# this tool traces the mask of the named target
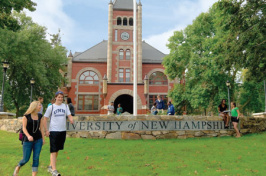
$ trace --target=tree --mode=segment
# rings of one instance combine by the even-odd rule
[[[263,0],[255,1],[249,1],[225,0],[221,0],[213,5],[209,12],[200,14],[193,22],[193,24],[186,27],[185,30],[175,32],[173,36],[169,40],[168,46],[170,50],[170,54],[166,56],[163,62],[166,74],[172,79],[185,77],[185,85],[178,85],[171,91],[170,95],[174,100],[176,106],[182,102],[190,106],[195,109],[204,109],[215,110],[217,105],[221,99],[227,97],[227,89],[225,85],[226,80],[230,80],[231,84],[231,94],[233,100],[239,100],[241,94],[239,94],[239,76],[243,69],[247,70],[245,82],[251,79],[257,80],[253,84],[262,81],[266,74],[265,59],[265,30],[265,3]]]
[[[18,12],[20,12],[24,9],[29,9],[27,10],[34,11],[35,9],[36,3],[32,2],[32,0],[1,0],[0,7],[0,28],[16,31],[20,29],[19,22],[10,14],[12,14],[12,10],[14,10]]]
[[[4,101],[6,105],[10,105],[9,110],[12,110],[12,105],[15,107],[17,116],[23,115],[25,108],[29,106],[30,86],[30,79],[34,77],[35,81],[34,90],[33,94],[35,98],[40,95],[43,96],[46,101],[51,99],[53,96],[53,92],[55,92],[60,85],[63,78],[59,71],[64,69],[64,66],[67,60],[66,55],[66,49],[59,44],[55,46],[46,40],[46,28],[36,24],[28,17],[24,14],[15,13],[14,18],[20,22],[21,29],[19,31],[15,32],[4,29],[0,29],[0,50],[1,58],[7,60],[10,64],[7,74],[7,84],[5,96],[10,97]]]

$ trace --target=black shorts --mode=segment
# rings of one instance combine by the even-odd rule
[[[50,137],[49,135],[50,141],[50,153],[59,152],[57,151],[62,150],[64,149],[64,145],[66,138],[66,131],[58,132],[53,131],[51,132],[50,133]]]
[[[231,119],[232,122],[237,122],[238,124],[239,120],[238,118],[237,120],[237,117],[232,116]]]

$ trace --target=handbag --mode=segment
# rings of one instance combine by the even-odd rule
[[[23,142],[25,135],[23,132],[22,127],[19,129],[19,140]]]

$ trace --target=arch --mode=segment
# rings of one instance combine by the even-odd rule
[[[148,79],[151,75],[151,74],[157,71],[162,72],[164,73],[164,69],[158,68],[154,68],[156,69],[152,69],[152,70],[148,72],[147,77],[148,75]]]
[[[159,71],[156,71],[152,73],[149,77],[149,84],[152,85],[168,85],[168,81],[167,77],[164,73]]]
[[[134,22],[133,24],[133,18],[131,16],[129,19],[129,26],[133,26]]]
[[[111,95],[113,96],[111,96],[109,101],[112,102],[114,102],[118,96],[123,95],[125,94],[130,95],[133,97],[133,91],[128,89],[123,89],[119,90],[116,92]],[[142,104],[141,99],[139,95],[137,95],[137,109],[142,109]]]
[[[99,76],[94,71],[88,70],[86,71],[85,71],[80,75],[79,80],[79,84],[89,84],[98,85],[99,83]]]
[[[126,112],[131,113],[129,114],[133,114],[133,98],[132,96],[127,94],[122,94],[124,95],[120,95],[115,99],[114,103],[114,107],[116,111],[119,103],[120,105],[121,103],[121,107],[123,108],[123,113]]]
[[[117,25],[122,25],[122,21],[121,17],[118,17],[117,20]]]
[[[125,16],[123,19],[123,26],[127,26],[128,24],[127,25],[128,21],[128,20]]]
[[[102,81],[102,76],[100,72],[96,69],[92,67],[86,67],[82,69],[76,74],[76,78],[75,78],[78,83],[79,83],[79,78],[83,72],[87,71],[91,71],[95,72],[98,76],[99,77],[99,81]]]

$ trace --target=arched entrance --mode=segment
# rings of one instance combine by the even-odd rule
[[[114,102],[115,114],[117,109],[118,104],[121,104],[121,106],[123,109],[123,113],[126,112],[131,113],[129,114],[133,114],[133,97],[130,95],[125,94],[118,96],[115,100]]]

